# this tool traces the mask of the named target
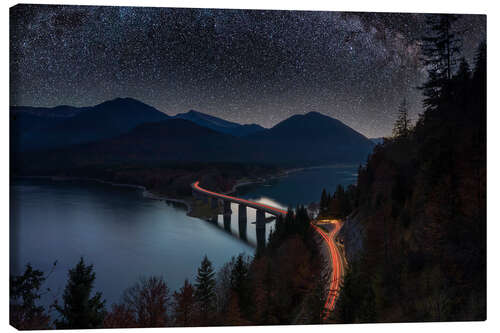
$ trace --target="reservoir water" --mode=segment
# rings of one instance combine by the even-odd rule
[[[218,216],[218,223],[212,223],[187,216],[185,209],[166,204],[165,201],[143,197],[142,190],[84,181],[55,181],[35,179],[13,180],[10,187],[10,274],[21,274],[27,263],[48,273],[57,259],[57,265],[46,281],[45,287],[51,290],[42,297],[42,303],[46,305],[62,295],[67,279],[67,271],[74,266],[81,256],[89,264],[93,264],[96,274],[94,290],[102,292],[108,306],[119,301],[124,290],[134,284],[141,276],[162,275],[172,291],[178,289],[186,278],[193,282],[198,267],[204,255],[207,255],[217,269],[240,252],[253,256],[256,244],[255,210],[249,208],[245,240],[238,238],[240,232],[237,219],[237,205],[232,205],[233,212],[230,229],[224,230],[222,216]],[[345,185],[355,182],[357,166],[343,166],[302,170],[264,183],[239,187],[235,195],[284,208],[318,201],[323,187],[332,192],[339,183]],[[273,222],[266,225],[267,236],[274,226]]]

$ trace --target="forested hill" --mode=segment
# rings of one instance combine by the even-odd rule
[[[413,127],[409,124],[405,103],[401,107],[399,120],[395,124],[394,135],[375,148],[365,167],[359,169],[358,186],[349,188],[347,196],[355,208],[347,220],[342,234],[349,259],[349,272],[344,281],[334,320],[340,322],[454,321],[486,319],[486,44],[478,46],[473,71],[463,58],[455,68],[447,68],[444,61],[429,65],[429,79],[423,87],[425,111]],[[451,35],[447,41],[434,24],[436,35],[433,39],[427,39],[425,54],[429,60],[437,48],[447,42],[453,45],[458,36]],[[437,23],[446,26],[453,18],[446,15],[438,16]]]

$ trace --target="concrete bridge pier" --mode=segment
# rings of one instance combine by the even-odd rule
[[[239,204],[238,211],[238,221],[241,223],[246,223],[247,221],[247,206],[242,204]]]
[[[256,212],[256,227],[257,229],[262,228],[266,229],[265,228],[266,223],[265,212],[264,210],[257,209]]]
[[[223,206],[224,208],[223,213],[225,214],[229,214],[229,216],[232,212],[231,207],[231,202],[226,200],[224,200],[224,204]]]
[[[230,212],[229,214],[224,213],[223,217],[224,229],[230,233],[231,233],[231,216]]]
[[[247,225],[246,221],[242,222],[243,221],[239,221],[239,236],[241,240],[247,241]]]
[[[243,204],[239,204],[238,209],[238,217],[239,235],[241,239],[246,241],[247,239],[247,206]]]
[[[263,228],[258,228],[257,226],[256,231],[257,249],[260,250],[265,248],[266,242],[266,232],[265,227]]]
[[[265,228],[266,225],[265,212],[264,210],[257,209],[256,212],[256,228],[257,248],[262,250],[265,246],[266,241],[265,236],[266,235]]]

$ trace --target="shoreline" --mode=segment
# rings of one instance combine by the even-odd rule
[[[143,197],[155,200],[163,200],[169,203],[180,204],[186,207],[186,215],[191,216],[192,209],[192,205],[188,200],[168,197],[152,192],[142,185],[121,183],[115,183],[97,178],[62,176],[13,176],[14,179],[47,179],[53,181],[70,181],[74,180],[79,181],[90,181],[113,186],[134,188],[142,191],[142,195]],[[293,173],[313,169],[317,169],[335,167],[341,167],[354,166],[354,164],[330,164],[332,165],[313,166],[288,169],[279,172],[279,173],[264,177],[260,177],[254,180],[237,181],[230,190],[222,193],[228,195],[233,193],[240,187],[255,184],[261,184],[274,179],[285,177]]]
[[[234,193],[238,187],[254,184],[259,184],[264,183],[271,180],[288,176],[290,174],[306,170],[318,169],[334,167],[344,167],[355,166],[355,164],[329,164],[331,165],[326,165],[306,167],[294,168],[290,169],[286,169],[277,174],[265,177],[262,177],[259,179],[251,181],[237,182],[233,186],[231,190],[221,193],[227,195]]]
[[[187,201],[182,199],[165,197],[165,196],[152,192],[142,185],[121,183],[113,183],[113,182],[95,178],[81,177],[72,177],[50,176],[15,176],[12,178],[25,179],[47,179],[53,181],[70,181],[74,180],[79,181],[89,181],[119,187],[126,187],[138,189],[142,191],[142,195],[143,197],[155,200],[163,200],[167,202],[175,203],[184,205],[187,211],[186,214],[189,214],[192,210],[191,204]]]

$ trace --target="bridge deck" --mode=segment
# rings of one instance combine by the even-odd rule
[[[271,206],[244,199],[226,195],[208,190],[203,188],[199,186],[199,181],[197,181],[191,185],[192,189],[196,191],[209,196],[236,203],[245,205],[252,208],[262,210],[268,213],[276,216],[281,215],[286,215],[287,211]]]

